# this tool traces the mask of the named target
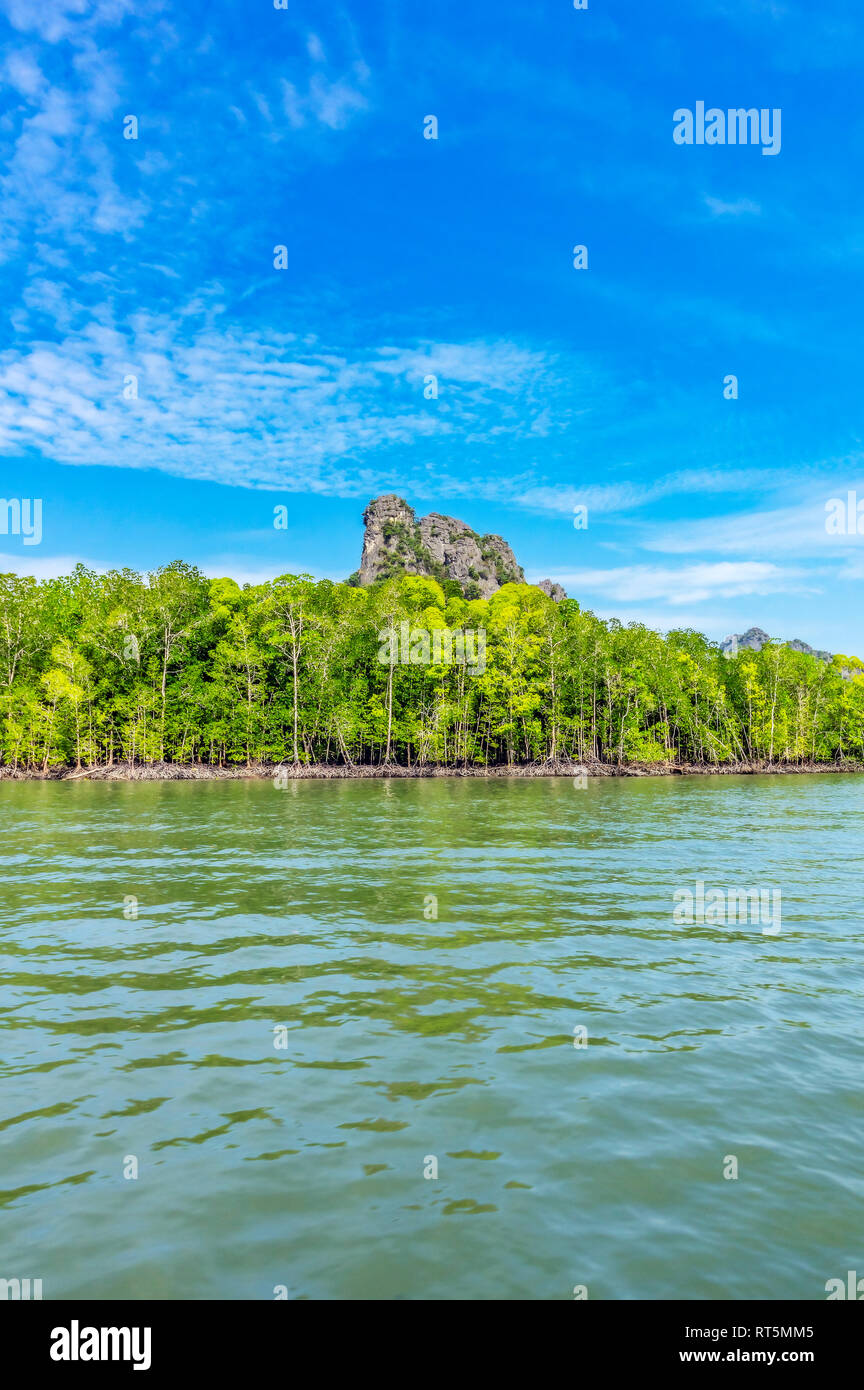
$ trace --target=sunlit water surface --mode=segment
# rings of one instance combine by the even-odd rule
[[[42,1278],[44,1298],[272,1299],[282,1285],[290,1298],[568,1299],[584,1284],[590,1298],[825,1298],[825,1281],[864,1268],[862,893],[863,777],[600,779],[581,789],[569,780],[306,781],[280,790],[267,782],[0,784],[2,899],[0,910],[0,1277]],[[708,886],[781,888],[782,932],[771,937],[757,925],[674,925],[673,893],[702,879]]]

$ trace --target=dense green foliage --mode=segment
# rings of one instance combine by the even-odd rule
[[[212,581],[179,561],[146,577],[127,570],[98,575],[79,566],[71,576],[44,582],[0,575],[0,764],[30,770],[108,762],[372,762],[486,764],[556,760],[729,762],[744,759],[817,761],[864,757],[864,666],[854,658],[835,657],[832,665],[776,644],[729,659],[693,630],[662,636],[639,625],[599,620],[570,599],[557,604],[535,587],[508,583],[487,600],[469,600],[428,578],[398,576],[366,588],[290,576],[242,589],[229,578]],[[486,670],[472,676],[465,665],[382,665],[378,633],[407,620],[417,627],[486,630]]]

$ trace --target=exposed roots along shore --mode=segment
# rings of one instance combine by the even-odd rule
[[[755,761],[722,764],[664,763],[614,763],[554,761],[541,763],[485,766],[450,766],[427,764],[408,767],[396,764],[335,765],[329,764],[259,764],[222,767],[194,764],[134,764],[122,763],[78,769],[57,766],[37,773],[0,766],[0,780],[53,780],[130,781],[284,779],[291,780],[330,779],[467,777],[494,778],[574,777],[583,773],[590,777],[637,777],[642,776],[796,774],[864,772],[864,763],[853,761],[825,763],[788,763]]]

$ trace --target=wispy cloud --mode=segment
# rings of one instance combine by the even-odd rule
[[[505,432],[509,438],[531,431],[530,398],[549,366],[544,356],[510,343],[417,343],[348,352],[292,334],[223,326],[219,308],[192,301],[170,317],[140,313],[119,327],[109,303],[85,311],[50,281],[32,285],[28,302],[32,314],[52,315],[56,328],[82,324],[57,342],[46,340],[0,354],[0,449],[13,454],[35,449],[64,463],[158,469],[180,476],[253,487],[276,487],[357,496],[393,476],[394,465],[370,460],[377,451],[455,435],[481,443]],[[423,383],[433,376],[441,382],[442,398],[426,400]],[[410,483],[411,465],[402,465],[403,481]]]
[[[762,493],[787,481],[789,473],[772,469],[723,468],[682,470],[672,472],[648,482],[638,480],[607,484],[586,482],[584,486],[540,486],[528,488],[519,495],[519,504],[529,510],[551,514],[566,514],[579,505],[587,506],[589,514],[605,515],[627,513],[645,507],[651,503],[675,496],[711,494]]]
[[[677,521],[640,534],[640,543],[645,549],[670,554],[711,553],[716,554],[783,555],[799,558],[839,558],[845,551],[859,549],[864,545],[864,535],[830,535],[826,530],[826,503],[833,498],[845,499],[847,491],[857,489],[858,495],[864,498],[864,483],[852,477],[839,483],[836,476],[827,478],[822,491],[805,502],[783,507],[763,508],[707,519]]]
[[[726,201],[705,194],[704,201],[714,217],[739,217],[747,215],[760,215],[762,210],[760,205],[751,199],[743,197],[733,201]]]
[[[759,562],[720,562],[671,568],[643,564],[607,569],[580,569],[554,572],[551,576],[571,591],[625,602],[640,601],[660,601],[675,606],[722,598],[808,591],[800,571]]]

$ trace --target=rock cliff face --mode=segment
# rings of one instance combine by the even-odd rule
[[[504,584],[511,582],[525,583],[524,574],[510,546],[500,536],[489,534],[480,536],[462,521],[437,513],[431,513],[418,521],[413,510],[404,500],[392,493],[372,500],[364,512],[365,531],[361,563],[357,578],[362,586],[401,573],[424,575],[443,581],[456,581],[467,598],[487,598]],[[566,597],[562,588],[546,580],[539,586],[554,598]]]
[[[755,627],[747,630],[744,634],[734,634],[726,638],[721,644],[721,649],[728,654],[733,654],[739,650],[747,650],[760,651],[771,639],[765,631]],[[830,662],[832,658],[832,653],[816,649],[799,639],[794,639],[785,643],[790,649],[814,656],[826,662]]]

